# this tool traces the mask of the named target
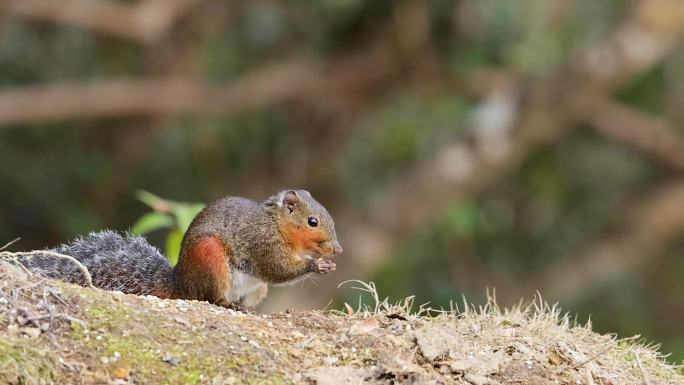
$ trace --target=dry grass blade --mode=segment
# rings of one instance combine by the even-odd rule
[[[350,288],[370,294],[373,302],[371,305],[363,304],[359,297],[359,304],[355,313],[361,313],[365,316],[372,315],[376,315],[381,313],[386,314],[391,314],[393,313],[410,315],[414,304],[415,296],[409,296],[396,303],[391,303],[387,297],[381,299],[378,293],[376,286],[374,282],[366,282],[359,280],[347,280],[339,284],[338,288],[350,283],[355,283],[359,286],[353,286]],[[414,315],[418,316],[427,312],[442,312],[429,308],[426,304],[422,304]],[[346,314],[349,314],[349,311],[355,311],[347,304]]]
[[[17,242],[22,238],[18,237],[13,240],[4,245],[5,246],[0,247],[0,251],[4,250],[13,244]]]
[[[636,362],[642,377],[643,382],[641,383],[644,385],[650,385],[645,372],[639,356],[638,352],[634,352]]]

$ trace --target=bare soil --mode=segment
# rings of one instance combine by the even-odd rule
[[[684,384],[684,376],[663,360],[656,350],[632,339],[620,340],[593,332],[589,326],[574,325],[555,308],[537,302],[528,307],[502,310],[492,303],[482,308],[429,314],[425,309],[409,315],[410,299],[394,306],[378,300],[374,307],[355,310],[244,314],[198,301],[164,300],[85,288],[34,276],[8,263],[0,263],[0,384],[278,384],[285,383],[308,384],[582,384],[592,385],[645,384]]]

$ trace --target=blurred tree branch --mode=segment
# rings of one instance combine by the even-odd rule
[[[0,125],[75,119],[92,119],[122,116],[151,116],[175,114],[188,114],[226,112],[236,112],[270,103],[309,91],[313,79],[307,65],[299,62],[272,68],[263,69],[237,80],[226,87],[207,86],[193,80],[177,79],[143,80],[118,80],[96,81],[81,85],[59,85],[24,87],[16,89],[5,89],[0,92]]]
[[[77,0],[0,0],[0,6],[5,15],[9,16],[74,26],[100,33],[143,43],[155,42],[166,34],[176,21],[192,7],[203,0],[141,0],[134,4],[113,1]]]
[[[658,255],[684,228],[684,184],[678,182],[664,185],[646,197],[639,197],[627,215],[628,229],[622,234],[602,239],[580,251],[573,251],[548,267],[541,274],[535,275],[540,278],[527,284],[523,292],[532,293],[540,288],[544,288],[544,295],[553,300],[564,300],[586,297],[600,285],[622,277],[650,263],[655,263],[652,257]]]
[[[94,81],[80,85],[43,85],[0,90],[0,125],[21,124],[60,120],[97,119],[124,116],[157,116],[162,115],[236,113],[274,103],[291,100],[313,105],[327,102],[340,113],[346,113],[359,107],[360,95],[367,95],[370,88],[376,87],[393,74],[386,49],[379,46],[361,54],[338,58],[333,69],[302,60],[283,63],[270,67],[258,69],[244,75],[224,86],[212,86],[190,79],[159,79]]]
[[[605,39],[591,46],[579,56],[582,68],[597,82],[604,82],[608,88],[615,88],[619,84],[630,80],[647,70],[655,63],[670,53],[678,43],[684,30],[684,3],[679,0],[642,0],[635,2],[630,17]]]
[[[684,171],[684,140],[670,124],[667,120],[635,109],[607,98],[593,97],[592,110],[588,117],[589,123],[598,131],[610,139],[630,145],[662,161],[667,165],[680,171]]]

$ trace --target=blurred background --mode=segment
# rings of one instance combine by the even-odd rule
[[[11,250],[50,247],[89,231],[106,228],[146,232],[152,243],[172,253],[185,215],[200,206],[164,204],[139,189],[176,202],[205,203],[228,193],[260,200],[284,187],[309,189],[333,213],[345,252],[334,275],[272,291],[261,311],[357,305],[359,293],[338,283],[352,278],[376,282],[381,295],[395,301],[414,294],[417,302],[447,307],[451,299],[484,303],[487,288],[495,288],[502,307],[540,294],[585,322],[590,316],[596,330],[660,341],[674,363],[684,359],[684,76],[684,4],[681,0],[579,1],[413,0],[216,1],[202,0],[2,0],[0,22],[0,244],[21,236]]]

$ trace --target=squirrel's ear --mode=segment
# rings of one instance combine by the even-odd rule
[[[291,190],[290,191],[286,191],[282,196],[282,201],[281,206],[286,208],[290,213],[293,212],[299,203],[299,197],[295,191]]]

